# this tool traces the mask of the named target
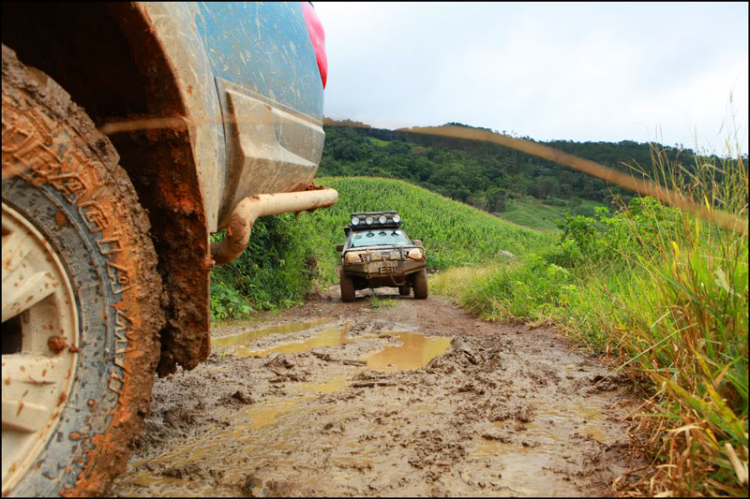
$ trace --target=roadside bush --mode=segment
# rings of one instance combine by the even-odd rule
[[[573,215],[578,215],[593,218],[596,214],[596,208],[589,206],[580,206],[573,209]]]
[[[211,316],[213,320],[223,320],[229,318],[234,318],[241,319],[248,318],[254,311],[248,300],[241,295],[239,291],[230,286],[220,279],[213,279],[211,283],[210,298]]]
[[[301,223],[291,214],[259,218],[255,222],[247,249],[234,262],[215,266],[211,275],[211,315],[214,320],[230,318],[246,318],[256,311],[288,307],[301,301],[304,295],[312,289],[317,267],[317,261],[311,235]],[[219,240],[224,237],[223,232],[212,236],[212,241]]]
[[[659,253],[663,247],[668,246],[671,241],[682,242],[690,237],[690,229],[678,224],[680,215],[678,210],[663,205],[656,199],[647,196],[632,198],[628,205],[623,206],[611,217],[607,208],[599,207],[592,209],[597,219],[586,216],[565,214],[564,218],[556,221],[556,225],[561,232],[559,243],[545,253],[545,261],[568,268],[584,264],[595,263],[599,264],[648,259]],[[704,221],[692,222],[705,225]]]
[[[540,319],[553,315],[556,308],[567,305],[566,297],[574,280],[569,270],[555,264],[545,262],[541,257],[533,255],[522,265],[502,268],[475,282],[462,296],[463,304],[476,314],[487,320],[520,319]]]
[[[571,268],[588,261],[595,261],[600,259],[604,242],[599,232],[594,225],[596,220],[581,215],[571,216],[568,212],[562,220],[556,220],[556,225],[562,232],[559,243],[545,255],[545,260],[552,264],[564,267]]]

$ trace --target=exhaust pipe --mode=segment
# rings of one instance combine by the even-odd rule
[[[226,237],[220,242],[211,243],[211,254],[216,264],[228,263],[236,259],[247,247],[253,224],[258,217],[273,215],[290,212],[313,211],[319,208],[329,207],[338,201],[338,192],[330,188],[322,188],[324,189],[285,193],[253,195],[245,198],[236,206],[232,213],[228,224]]]

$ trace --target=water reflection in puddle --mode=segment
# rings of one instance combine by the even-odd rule
[[[350,338],[346,336],[347,326],[342,327],[330,328],[320,331],[312,337],[301,341],[288,342],[263,350],[254,350],[247,347],[239,347],[232,354],[238,357],[251,356],[263,357],[275,352],[282,353],[300,353],[307,352],[314,349],[319,348],[343,345],[352,341],[376,338],[373,336],[362,336],[354,338]]]
[[[418,334],[404,332],[388,333],[402,344],[390,346],[381,351],[369,355],[364,358],[367,362],[367,367],[374,370],[385,371],[392,371],[412,369],[417,369],[424,366],[434,358],[445,353],[451,342],[451,338],[439,337],[428,337]]]
[[[333,321],[333,318],[323,317],[311,321],[303,322],[296,322],[247,331],[243,333],[211,339],[212,346],[223,347],[245,345],[258,338],[272,334],[289,334],[298,332],[313,328]]]
[[[328,394],[344,390],[349,384],[351,380],[351,374],[345,374],[332,377],[332,378],[316,382],[307,382],[291,383],[287,384],[286,389],[288,392],[296,394],[309,393],[324,394]]]
[[[347,336],[348,324],[342,327],[330,328],[319,331],[313,336],[302,341],[286,342],[267,349],[255,350],[245,346],[240,346],[231,353],[236,357],[253,356],[267,356],[273,353],[302,353],[318,348],[338,346],[353,342],[388,337],[395,339],[399,344],[387,347],[380,351],[366,355],[361,359],[367,362],[368,369],[383,371],[392,371],[412,369],[417,369],[424,366],[437,356],[443,354],[450,346],[451,338],[441,337],[428,337],[417,333],[407,332],[387,332],[377,335],[365,335],[354,337]]]

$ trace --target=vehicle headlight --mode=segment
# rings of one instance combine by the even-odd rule
[[[387,218],[385,216],[381,216],[379,217],[379,221],[381,224],[385,224],[387,222]]]
[[[344,262],[347,264],[356,263],[360,261],[360,253],[356,252],[347,252],[344,257]]]
[[[360,222],[359,218],[357,217],[353,217],[351,220],[351,224],[355,226],[359,224]]]
[[[372,217],[368,216],[365,220],[366,224],[371,226],[374,221]]]
[[[393,218],[393,222],[398,223],[402,220],[401,219],[399,215],[395,215]]]
[[[421,249],[419,248],[413,248],[408,251],[406,255],[408,259],[417,260],[421,260],[425,259],[425,255]]]

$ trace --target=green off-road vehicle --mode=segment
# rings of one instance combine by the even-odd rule
[[[337,246],[337,251],[341,251],[341,259],[340,284],[343,302],[354,302],[356,290],[379,287],[398,287],[400,295],[408,296],[413,288],[415,298],[420,299],[428,298],[428,289],[426,271],[426,251],[419,240],[411,241],[401,228],[402,220],[394,210],[386,212],[372,212],[352,213],[351,223],[344,229],[346,236],[346,242]]]

